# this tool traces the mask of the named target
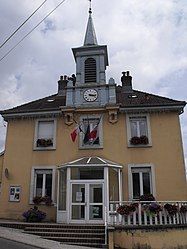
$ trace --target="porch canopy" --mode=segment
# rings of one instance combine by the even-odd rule
[[[79,222],[84,219],[89,222],[104,221],[104,209],[108,214],[109,210],[109,201],[122,201],[122,170],[123,166],[115,162],[95,156],[90,157],[85,157],[69,162],[63,164],[58,167],[59,176],[58,193],[58,213],[59,215],[66,212],[67,222]],[[99,209],[98,214],[94,216],[94,210]],[[60,223],[60,215],[58,219]],[[62,220],[65,222],[65,219]]]
[[[107,167],[118,168],[118,169],[122,168],[122,165],[119,165],[119,164],[106,159],[101,158],[96,156],[92,157],[84,157],[67,163],[63,164],[57,168],[59,169],[63,169],[69,167],[99,167]]]

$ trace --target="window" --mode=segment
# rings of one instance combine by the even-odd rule
[[[153,194],[153,195],[155,194],[153,180],[153,166],[147,166],[143,167],[135,166],[137,167],[131,166],[130,165],[129,173],[129,177],[130,185],[129,187],[130,199],[140,199],[138,198],[142,195]]]
[[[80,133],[80,147],[83,148],[102,148],[102,118],[100,117],[94,117],[88,116],[90,117],[85,117],[81,118],[81,129],[82,131]]]
[[[127,131],[128,145],[129,147],[140,146],[140,147],[145,146],[149,146],[151,145],[150,128],[149,120],[149,116],[147,115],[141,116],[133,115],[131,116],[127,116]]]
[[[36,122],[35,139],[35,144],[34,149],[44,150],[47,149],[54,149],[55,147],[56,138],[55,140],[56,127],[56,123],[55,120],[39,120]]]
[[[85,83],[93,83],[94,81],[94,84],[97,80],[96,65],[96,60],[92,58],[88,58],[87,60],[86,58],[85,65]]]
[[[33,198],[36,197],[43,197],[47,196],[51,198],[53,201],[54,202],[55,181],[55,177],[56,167],[54,166],[49,166],[43,167],[39,166],[37,167],[33,167],[31,173],[31,177],[30,196],[30,201],[31,205],[33,202]]]
[[[131,133],[131,137],[136,137],[145,136],[149,135],[147,133],[147,121],[146,117],[130,117],[129,119],[130,123]]]
[[[60,171],[59,180],[59,199],[58,210],[66,210],[66,200],[67,184],[67,170],[65,169]]]
[[[35,170],[35,183],[34,192],[34,196],[42,197],[47,196],[51,198],[52,196],[52,170]]]
[[[100,179],[104,179],[104,169],[102,168],[91,168],[85,167],[87,168],[81,168],[83,167],[78,168],[74,167],[76,168],[71,168],[71,179],[74,180],[91,180]]]

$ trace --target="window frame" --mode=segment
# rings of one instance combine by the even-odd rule
[[[46,150],[55,150],[56,148],[56,134],[57,124],[57,120],[53,118],[44,118],[40,119],[37,119],[35,122],[35,128],[34,141],[33,150],[45,151]],[[53,137],[53,146],[45,147],[37,147],[38,134],[39,128],[39,122],[49,122],[52,121],[54,122]]]
[[[54,205],[56,203],[55,196],[56,177],[56,171],[57,167],[55,166],[33,166],[31,170],[31,174],[30,189],[30,195],[29,204],[34,204],[33,201],[34,196],[35,198],[36,188],[36,179],[35,174],[36,176],[36,171],[47,172],[47,171],[52,170],[52,189],[51,198],[53,202]]]
[[[130,147],[134,147],[132,148],[139,147],[151,147],[152,145],[151,132],[150,119],[150,115],[148,114],[126,114],[126,119],[127,135],[127,146]],[[146,118],[147,128],[147,132],[148,142],[149,140],[148,144],[142,144],[134,145],[130,143],[130,139],[132,138],[131,131],[130,117],[131,118],[137,118],[139,117]]]
[[[82,123],[84,119],[100,119],[100,122],[98,126],[99,131],[99,135],[100,143],[99,145],[83,145],[82,142],[84,138],[84,135],[81,131],[79,134],[79,149],[102,149],[103,147],[103,116],[99,115],[81,115],[80,119],[80,123]]]
[[[132,169],[137,168],[137,172],[138,172],[138,168],[140,169],[139,172],[142,172],[143,170],[143,169],[150,168],[150,181],[151,193],[156,199],[156,192],[155,175],[155,168],[153,164],[129,164],[128,167],[128,177],[129,199],[130,201],[135,200],[137,201],[137,199],[134,199],[133,196],[133,186]],[[141,170],[142,168],[142,171]],[[141,193],[140,194],[141,196]]]

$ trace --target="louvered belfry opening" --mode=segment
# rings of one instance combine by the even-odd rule
[[[86,58],[85,65],[85,83],[93,83],[93,82],[95,83],[97,78],[96,67],[96,60],[92,58],[88,58],[87,60]]]

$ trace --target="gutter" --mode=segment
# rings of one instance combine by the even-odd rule
[[[179,111],[179,114],[182,114],[184,112],[183,108],[184,110],[184,105],[177,105],[175,106],[161,106],[139,107],[124,107],[120,108],[120,112],[127,113],[139,111],[143,112],[156,111],[162,110],[165,111]]]

